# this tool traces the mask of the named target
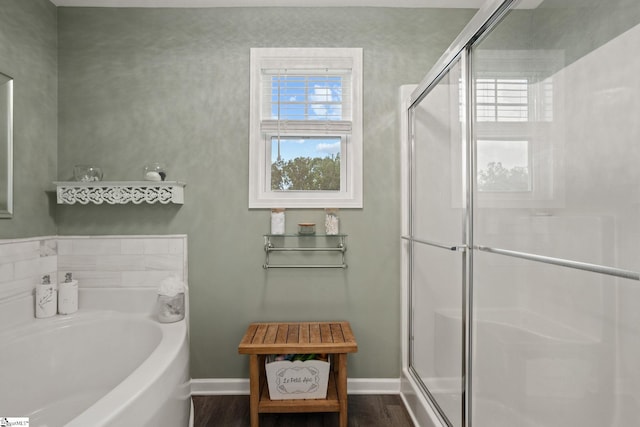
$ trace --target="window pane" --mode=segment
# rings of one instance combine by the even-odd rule
[[[478,190],[482,192],[523,192],[532,190],[531,178],[529,164],[529,143],[525,140],[514,141],[500,140],[477,140],[477,149]]]
[[[282,137],[272,136],[271,141],[271,191],[340,191],[341,185],[340,181],[341,173],[340,166],[342,137]]]
[[[271,103],[271,118],[282,120],[343,120],[343,77],[339,75],[290,75],[286,74],[270,76],[271,87],[270,91]]]

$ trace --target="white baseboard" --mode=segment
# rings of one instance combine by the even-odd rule
[[[347,388],[349,394],[400,394],[400,384],[401,386],[400,378],[356,378],[347,380]]]
[[[249,379],[234,379],[191,379],[191,395],[249,395]],[[347,388],[349,394],[400,394],[400,378],[375,378],[367,379],[357,378],[355,379],[348,379]]]
[[[230,378],[228,379],[191,379],[191,395],[249,395],[249,379],[234,379]]]

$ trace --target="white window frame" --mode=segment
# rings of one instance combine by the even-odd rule
[[[362,48],[252,48],[250,56],[250,124],[249,165],[249,208],[363,208],[363,202],[362,81]],[[341,191],[272,191],[270,178],[271,164],[271,137],[274,133],[261,131],[262,98],[261,77],[263,69],[283,68],[290,69],[317,69],[346,67],[351,68],[351,113],[351,131],[343,136],[341,156],[341,167],[344,171],[341,175]],[[302,135],[299,131],[288,136],[318,136],[315,131]]]

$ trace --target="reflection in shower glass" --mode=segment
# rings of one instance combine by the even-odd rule
[[[633,53],[640,48],[640,1],[614,0],[605,2],[562,0],[545,0],[537,8],[513,10],[493,29],[475,42],[470,53],[475,106],[474,135],[476,166],[473,201],[473,244],[479,249],[473,253],[473,358],[471,392],[471,427],[624,427],[640,425],[640,328],[639,315],[640,287],[637,280],[640,264],[637,243],[640,232],[640,127],[637,122],[640,115],[640,56]],[[614,273],[623,270],[632,274],[620,276]],[[585,264],[595,268],[583,270]]]
[[[482,192],[520,192],[531,191],[532,186],[529,163],[529,142],[525,140],[477,140],[477,149],[478,190]]]
[[[519,78],[485,78],[476,78],[476,94],[477,120],[481,122],[519,122],[528,120],[529,99],[528,90],[528,83],[527,79]]]

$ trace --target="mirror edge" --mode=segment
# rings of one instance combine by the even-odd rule
[[[14,79],[10,76],[4,73],[0,73],[8,78],[7,99],[8,108],[7,111],[7,148],[6,146],[7,162],[6,166],[7,168],[7,198],[6,209],[0,210],[0,219],[11,219],[13,216],[13,105],[13,87]]]

